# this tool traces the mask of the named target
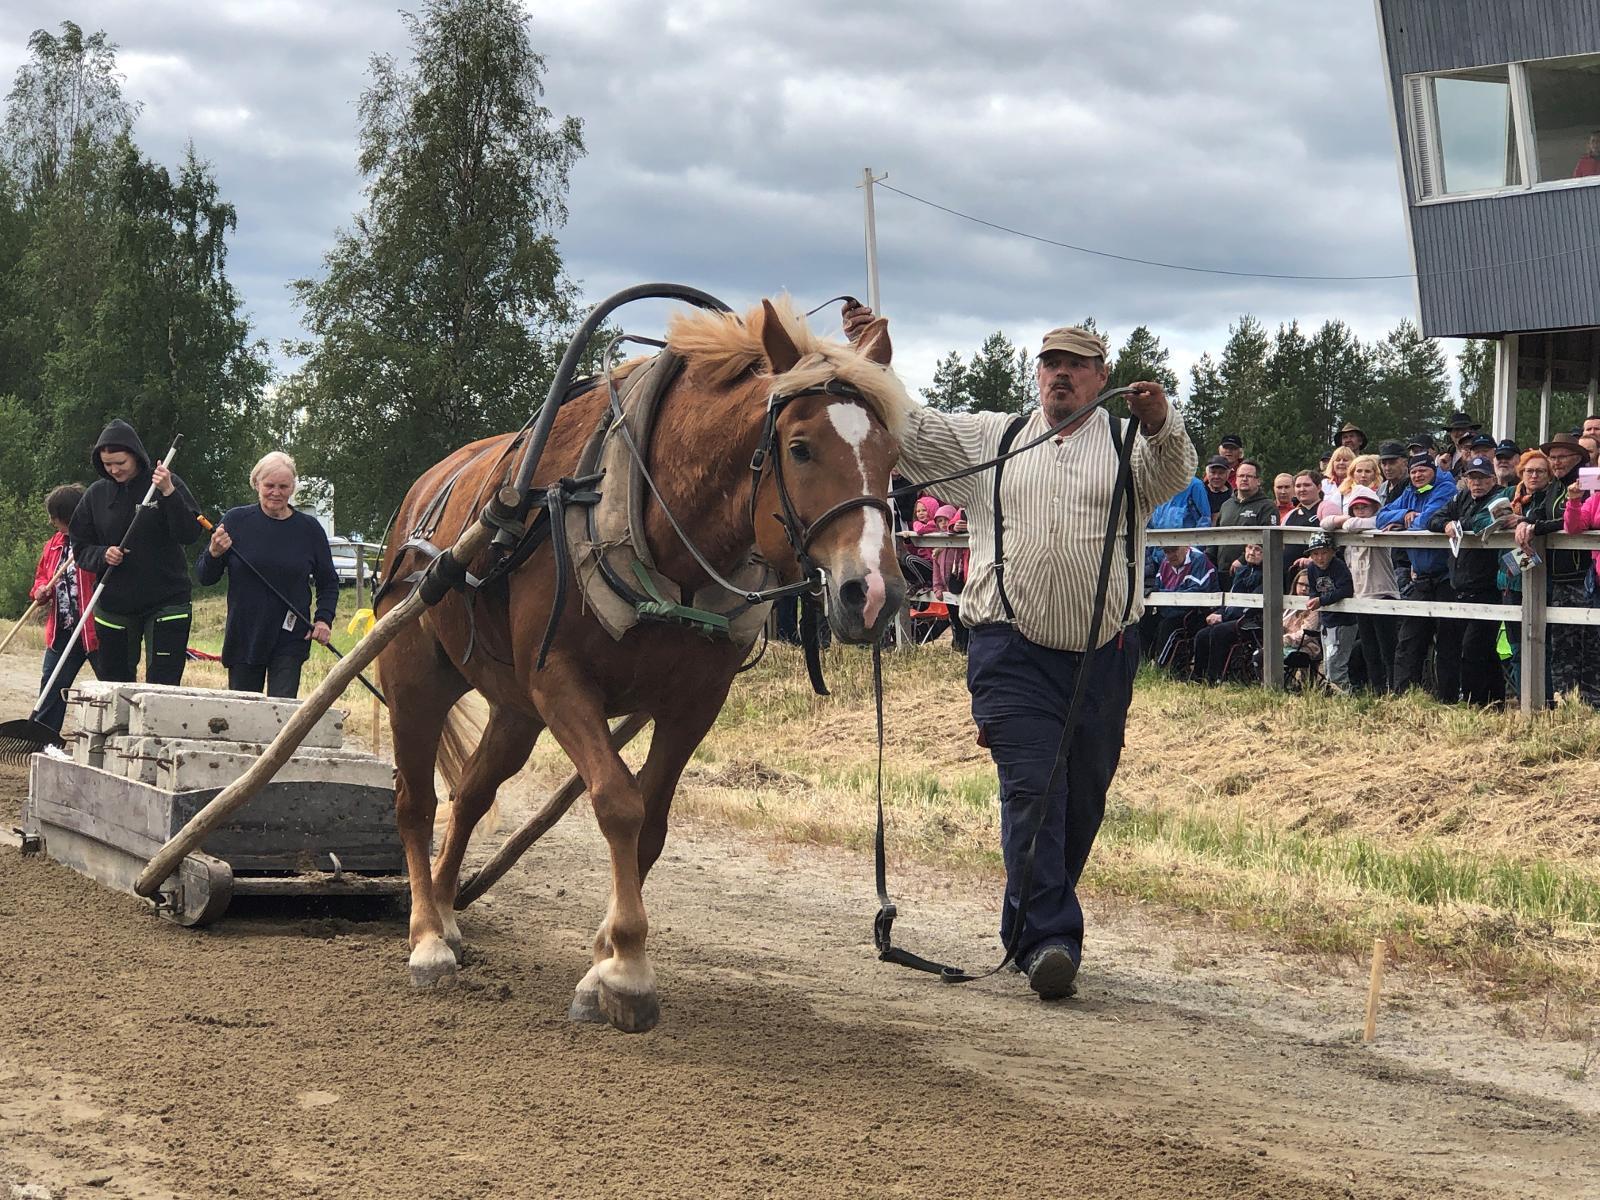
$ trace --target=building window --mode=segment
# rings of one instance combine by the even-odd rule
[[[1588,55],[1523,64],[1531,118],[1535,182],[1550,182],[1600,175],[1600,55]]]
[[[1522,184],[1513,107],[1513,80],[1509,66],[1497,66],[1407,79],[1414,170],[1420,198],[1488,192]]]

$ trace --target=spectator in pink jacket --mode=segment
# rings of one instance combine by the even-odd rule
[[[1586,493],[1575,482],[1567,490],[1567,501],[1563,513],[1563,531],[1570,534],[1600,531],[1600,491]],[[1593,563],[1591,576],[1600,576],[1600,548],[1591,551]]]

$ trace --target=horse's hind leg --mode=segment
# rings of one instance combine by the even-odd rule
[[[434,775],[440,737],[450,709],[467,688],[455,671],[437,663],[435,646],[420,624],[404,631],[384,653],[380,678],[388,697],[396,766],[396,817],[405,855],[411,897],[409,970],[414,987],[429,987],[454,981],[458,961],[444,938],[444,921],[432,886],[431,845],[437,806]]]
[[[499,786],[519,771],[526,762],[543,724],[539,719],[504,706],[493,706],[482,738],[467,763],[453,795],[446,836],[432,870],[432,893],[439,907],[445,941],[460,959],[462,942],[453,906],[459,888],[460,868],[472,831],[492,804]]]

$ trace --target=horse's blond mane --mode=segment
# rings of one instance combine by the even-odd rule
[[[850,344],[821,338],[810,330],[803,315],[796,313],[787,295],[772,301],[773,308],[802,357],[795,367],[781,377],[785,391],[815,386],[834,378],[857,388],[895,438],[901,439],[914,404],[894,371],[871,360]],[[696,310],[674,314],[668,328],[668,346],[700,369],[710,383],[728,386],[749,370],[769,371],[762,341],[763,308],[755,306],[745,315]]]

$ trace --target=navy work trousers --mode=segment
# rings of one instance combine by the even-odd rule
[[[1120,759],[1127,714],[1140,655],[1137,631],[1133,626],[1096,651],[1086,654],[1050,649],[1031,642],[1011,625],[989,624],[970,630],[968,681],[974,719],[999,771],[1002,844],[1007,880],[1000,932],[1008,944],[1018,911],[1022,872],[1035,826],[1039,827],[1026,922],[1017,948],[1020,962],[1047,945],[1062,944],[1077,958],[1081,957],[1085,918],[1075,890],[1104,815],[1107,792]],[[1086,668],[1089,674],[1064,763],[1046,795],[1078,672]]]

